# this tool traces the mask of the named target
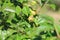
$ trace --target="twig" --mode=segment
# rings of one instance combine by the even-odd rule
[[[40,8],[40,5],[38,8],[36,12],[39,13],[40,13],[44,10],[42,10],[46,5],[49,1],[50,0],[47,0],[44,5]]]

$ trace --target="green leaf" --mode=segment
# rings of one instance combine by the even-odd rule
[[[21,9],[18,5],[16,8],[16,14],[19,15],[21,11]]]
[[[7,8],[6,8],[3,10],[10,12],[15,12],[15,10]]]
[[[25,1],[29,1],[27,0],[17,0],[22,3]]]
[[[22,3],[24,0],[17,0]]]
[[[50,7],[54,10],[56,10],[56,5],[54,4],[50,4]]]
[[[22,13],[25,14],[27,17],[29,13],[30,15],[30,8],[28,6],[25,6],[24,8],[23,6]]]

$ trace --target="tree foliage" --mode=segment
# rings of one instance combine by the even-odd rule
[[[55,26],[54,23],[54,19],[52,17],[45,15],[36,14],[35,10],[37,10],[35,8],[37,8],[36,5],[37,4],[39,4],[35,1],[30,0],[32,1],[29,0],[0,0],[0,40],[59,40],[57,37],[56,31],[54,27]],[[33,7],[31,9],[31,6],[36,6],[34,7],[33,9]],[[30,3],[28,2],[33,3],[29,5],[28,3]],[[59,30],[60,28],[59,29],[57,25],[57,29]],[[60,31],[57,31],[59,32],[60,32]]]

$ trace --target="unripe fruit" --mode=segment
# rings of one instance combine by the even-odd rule
[[[28,21],[32,22],[34,18],[32,17],[34,16],[29,16],[28,19]]]
[[[36,15],[36,12],[31,10],[30,10],[32,15]]]
[[[31,4],[31,5],[35,5],[36,3],[36,1],[32,1]]]

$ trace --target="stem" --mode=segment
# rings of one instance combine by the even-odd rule
[[[56,32],[58,38],[60,38],[60,35],[57,28],[55,27],[57,27],[55,23],[54,24],[54,28]]]
[[[48,0],[47,0],[43,6],[41,6],[43,7],[39,6],[36,11],[37,14],[42,12],[44,7],[46,7],[46,4],[50,1]]]

